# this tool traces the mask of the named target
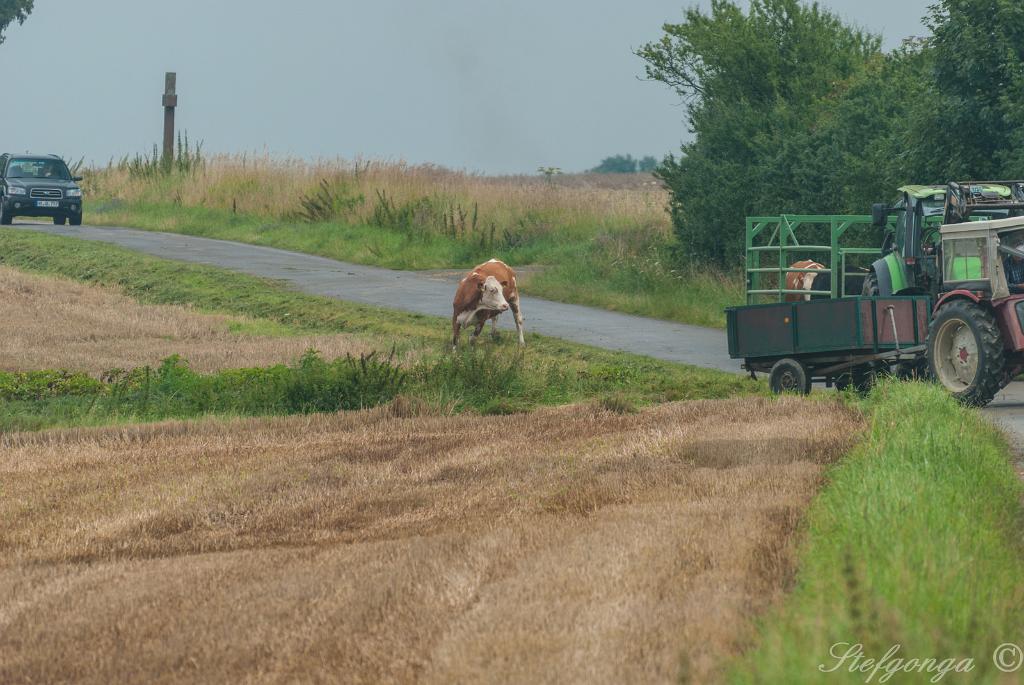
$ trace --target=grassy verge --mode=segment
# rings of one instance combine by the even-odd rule
[[[234,212],[224,209],[157,203],[100,201],[90,208],[88,221],[95,224],[133,227],[236,241],[279,248],[353,262],[404,270],[467,268],[496,256],[516,266],[541,265],[543,269],[522,279],[522,291],[545,298],[705,326],[724,327],[723,308],[743,301],[742,279],[700,269],[673,270],[669,265],[668,240],[658,233],[581,220],[559,226],[559,230],[527,228],[498,240],[454,238],[442,234],[370,225],[353,220],[312,223]]]
[[[395,347],[403,358],[415,359],[403,369],[409,376],[401,390],[445,411],[514,412],[539,406],[594,399],[625,411],[638,405],[669,400],[725,397],[762,391],[764,386],[734,375],[602,350],[530,334],[526,351],[521,353],[510,337],[453,355],[447,352],[447,325],[442,319],[398,312],[297,293],[277,283],[224,270],[157,259],[107,245],[37,234],[0,231],[0,263],[25,270],[114,287],[146,303],[191,305],[205,311],[246,316],[255,330],[302,333],[355,333],[374,342],[382,352]],[[132,386],[133,403],[96,402],[92,397],[113,395],[113,389],[93,393],[65,392],[38,397],[10,394],[0,416],[0,430],[217,413],[253,414],[298,411],[276,402],[282,366],[276,371],[251,372],[240,381],[245,400],[226,405],[214,402],[162,403],[161,397],[181,399],[183,393],[178,385],[168,385],[166,393],[139,394],[139,383]],[[208,377],[191,374],[178,379],[204,398],[218,394],[208,388],[224,388],[225,372]]]
[[[782,609],[764,621],[758,646],[746,656],[731,675],[737,683],[864,682],[877,665],[872,682],[883,682],[886,672],[922,666],[905,660],[935,659],[930,672],[896,673],[891,682],[924,682],[973,658],[970,682],[999,682],[1003,674],[993,667],[993,651],[1006,641],[1020,643],[1024,630],[1024,552],[1019,529],[1024,520],[1021,485],[1010,464],[1004,439],[978,413],[958,407],[941,389],[925,385],[885,383],[870,396],[871,429],[866,442],[832,471],[829,483],[812,508],[796,588]],[[898,651],[881,663],[864,665],[866,659],[880,659],[898,644]],[[946,678],[959,682],[963,676],[951,672]],[[853,658],[858,649],[864,653],[859,662]],[[850,673],[855,665],[867,670]]]

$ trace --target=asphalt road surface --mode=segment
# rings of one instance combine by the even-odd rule
[[[300,291],[333,298],[450,318],[454,286],[448,273],[425,274],[358,265],[278,249],[183,235],[118,228],[81,226],[77,227],[22,223],[17,228],[115,244],[154,256],[220,267],[286,282]],[[594,346],[739,373],[739,362],[728,357],[724,331],[640,317],[523,296],[522,307],[527,332],[535,332]],[[985,411],[1014,436],[1017,449],[1024,449],[1024,383],[1013,383]],[[512,328],[511,316],[501,318],[503,327]]]

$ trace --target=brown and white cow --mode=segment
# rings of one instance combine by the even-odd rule
[[[809,291],[815,288],[813,287],[815,280],[820,274],[816,274],[812,272],[790,272],[786,274],[786,290],[800,290]],[[825,269],[825,266],[812,260],[804,260],[793,263],[790,267],[796,269]],[[808,301],[812,298],[810,294],[803,295],[795,294],[786,294],[784,299],[788,302],[794,302],[803,299]]]
[[[461,328],[472,323],[476,326],[471,338],[475,340],[488,320],[492,320],[492,335],[497,336],[496,324],[498,316],[503,312],[512,309],[518,334],[519,344],[525,345],[522,317],[515,273],[511,268],[499,260],[493,259],[476,267],[460,282],[454,298],[452,323],[453,333],[452,343],[453,349],[457,347]]]

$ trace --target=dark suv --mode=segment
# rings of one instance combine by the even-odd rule
[[[9,225],[15,216],[38,217],[51,217],[54,223],[61,225],[68,221],[71,225],[80,225],[82,221],[83,197],[81,188],[76,184],[81,178],[72,176],[65,162],[55,155],[24,155],[2,154],[0,158],[0,224]]]

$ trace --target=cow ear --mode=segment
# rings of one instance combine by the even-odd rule
[[[504,287],[508,287],[508,282],[507,280],[503,280],[502,282],[501,280],[501,285]]]

